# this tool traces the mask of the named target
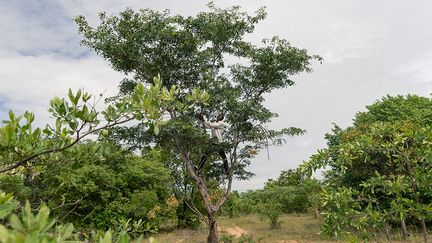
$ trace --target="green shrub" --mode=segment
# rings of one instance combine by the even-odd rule
[[[82,229],[91,228],[105,230],[116,227],[121,220],[144,221],[149,233],[157,231],[161,224],[175,217],[175,208],[167,206],[167,202],[172,194],[171,178],[168,170],[164,167],[163,158],[158,150],[153,150],[141,157],[105,141],[98,141],[79,144],[65,152],[45,158],[41,167],[32,172],[28,186],[24,186],[22,176],[14,175],[1,175],[0,180],[0,188],[7,188],[7,192],[19,195],[18,199],[30,199],[31,204],[36,206],[47,198],[49,206],[54,209],[53,214],[64,222],[70,222]],[[27,191],[34,192],[27,196]],[[155,213],[151,218],[148,213]],[[156,210],[161,208],[170,210]]]
[[[268,219],[270,222],[270,228],[272,229],[276,229],[280,228],[281,224],[279,220],[279,218],[282,214],[282,204],[279,203],[273,200],[270,199],[266,201],[258,204],[257,207],[257,211],[261,217],[261,219]]]
[[[0,178],[0,190],[1,190],[6,193],[13,193],[15,198],[20,201],[25,201],[26,199],[30,199],[32,193],[30,188],[24,185],[24,182],[22,177],[18,175],[12,175],[14,174],[10,175],[1,175]]]

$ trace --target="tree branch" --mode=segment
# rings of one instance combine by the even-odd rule
[[[65,150],[71,147],[87,136],[91,134],[95,133],[101,130],[108,128],[131,121],[134,117],[129,117],[124,120],[120,120],[113,123],[109,123],[104,126],[98,128],[87,132],[80,136],[80,132],[84,127],[85,122],[77,131],[77,135],[73,142],[63,147],[50,149],[34,154],[17,162],[10,165],[2,168],[0,169],[0,173],[3,173],[14,169],[19,167],[24,164],[40,156],[56,152],[60,152]]]

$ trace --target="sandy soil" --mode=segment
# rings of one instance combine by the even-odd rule
[[[221,228],[220,231],[223,231],[231,235],[235,236],[235,238],[237,238],[243,235],[243,234],[247,234],[248,232],[241,228],[237,226],[232,226],[234,227]]]

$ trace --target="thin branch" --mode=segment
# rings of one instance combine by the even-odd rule
[[[184,194],[185,196],[184,195],[183,199],[186,204],[193,212],[197,214],[201,221],[205,222],[207,225],[208,223],[205,217],[193,204],[193,203],[192,199],[188,196],[186,195],[188,194]],[[189,204],[187,200],[184,200],[186,199],[190,200],[192,204]]]
[[[81,198],[74,202],[69,203],[65,203],[65,199],[63,199],[62,204],[54,208],[49,209],[51,210],[56,210],[62,207],[66,206],[70,206],[75,205],[82,201],[83,197],[81,197]]]
[[[84,126],[84,122],[83,125],[77,131],[77,135],[73,142],[63,147],[50,149],[34,154],[17,162],[12,164],[12,165],[7,166],[0,169],[0,173],[3,173],[14,169],[40,156],[56,152],[60,152],[65,150],[71,147],[87,136],[89,135],[97,132],[104,129],[131,121],[134,117],[130,117],[126,119],[121,121],[117,121],[113,123],[109,124],[109,123],[104,126],[98,128],[87,132],[81,135],[81,137],[79,133]]]

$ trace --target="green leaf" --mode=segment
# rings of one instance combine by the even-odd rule
[[[32,135],[34,139],[40,138],[39,137],[41,133],[41,129],[40,128],[36,128],[38,129],[35,129]]]
[[[8,240],[11,238],[10,237],[10,233],[9,232],[4,226],[0,224],[0,242],[5,243],[12,242]]]
[[[23,224],[24,224],[26,228],[31,228],[35,222],[35,218],[33,214],[32,213],[30,204],[28,200],[27,199],[25,206],[22,210],[22,216]]]
[[[68,92],[68,96],[71,102],[76,106],[77,104],[75,102],[75,96],[73,94],[71,89],[69,87]]]
[[[25,242],[38,242],[41,237],[41,233],[37,231],[34,231],[27,234],[26,240],[25,238]]]
[[[14,134],[15,132],[13,128],[9,125],[6,126],[2,128],[4,129],[2,130],[4,134],[5,141],[9,143],[13,141]]]
[[[16,120],[15,119],[15,115],[13,111],[11,110],[9,110],[9,119],[12,121]]]
[[[36,227],[40,230],[47,230],[53,226],[48,223],[48,222],[50,211],[48,207],[44,204],[42,204],[35,218],[35,223]]]
[[[80,88],[77,92],[76,96],[74,98],[75,103],[77,104],[82,94],[82,90]]]
[[[87,106],[85,104],[82,109],[82,116],[84,120],[88,120],[89,118],[89,111]]]
[[[61,120],[62,119],[58,118],[56,120],[56,132],[60,132],[61,128]]]
[[[82,99],[84,102],[88,102],[86,101],[90,100],[91,96],[89,93],[85,92],[82,96]]]
[[[126,232],[121,232],[118,240],[117,243],[128,243],[130,242],[130,238]]]
[[[24,114],[25,119],[26,119],[28,124],[30,124],[34,121],[34,117],[35,117],[33,113],[26,111]]]
[[[0,204],[0,219],[2,219],[8,216],[9,215],[17,208],[19,203],[17,201],[13,200],[12,201]]]
[[[13,214],[13,216],[12,214],[9,220],[9,225],[10,223],[11,227],[20,232],[24,232],[25,231],[25,227],[24,226],[20,220],[17,215]]]
[[[103,238],[101,238],[99,242],[102,243],[112,243],[112,234],[110,230],[108,230],[105,234]]]
[[[154,131],[155,135],[158,135],[160,131],[159,129],[159,125],[157,124],[155,124],[154,127]]]
[[[66,225],[63,225],[59,226],[57,230],[58,230],[58,241],[66,240],[67,239],[71,237],[73,232],[74,226],[70,223]]]
[[[97,117],[97,114],[95,110],[93,109],[92,109],[89,115],[89,120],[91,121],[95,121]]]

